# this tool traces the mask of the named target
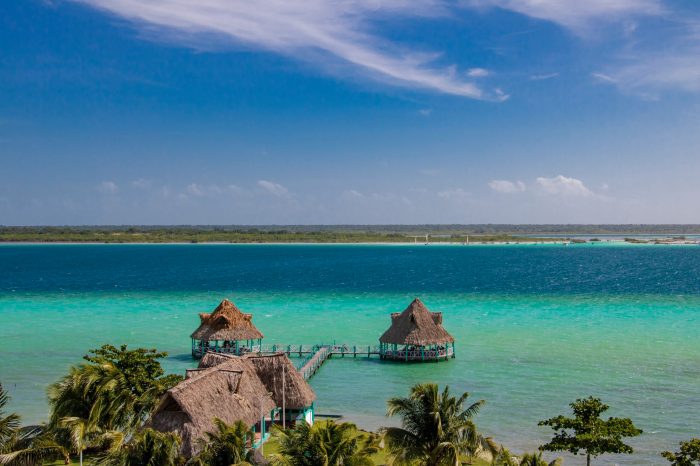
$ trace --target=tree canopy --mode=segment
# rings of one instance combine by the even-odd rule
[[[642,430],[636,428],[630,418],[621,418],[611,417],[605,420],[599,416],[610,408],[598,398],[590,397],[583,399],[578,399],[570,405],[574,415],[573,419],[562,415],[539,422],[539,426],[549,426],[556,432],[551,441],[539,448],[544,451],[567,451],[575,455],[584,452],[587,458],[587,465],[590,465],[591,457],[596,457],[603,454],[616,453],[632,454],[633,448],[621,440],[626,437],[634,437],[642,434]]]
[[[662,456],[668,460],[673,466],[695,466],[700,465],[700,439],[695,438],[688,441],[680,442],[680,451],[671,453],[673,452],[666,451],[662,452]]]

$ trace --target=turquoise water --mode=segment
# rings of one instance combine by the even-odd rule
[[[658,451],[675,448],[677,441],[700,435],[697,420],[700,409],[700,248],[657,246],[449,246],[431,247],[387,246],[24,245],[0,247],[0,379],[13,397],[10,408],[20,413],[28,424],[46,419],[45,389],[89,349],[107,343],[146,346],[168,351],[167,370],[181,372],[191,366],[189,333],[197,326],[197,312],[211,310],[225,296],[253,315],[267,342],[301,343],[332,342],[373,344],[389,324],[389,313],[402,310],[414,296],[420,296],[431,309],[443,311],[445,326],[457,339],[457,358],[444,364],[404,365],[360,358],[333,359],[312,378],[319,413],[340,413],[364,427],[372,429],[391,422],[384,417],[385,399],[404,394],[415,382],[434,381],[488,402],[477,418],[480,428],[515,451],[532,450],[547,439],[549,432],[537,426],[537,421],[566,411],[568,401],[593,393],[612,405],[611,414],[630,416],[646,433],[632,442],[636,455],[603,457],[599,464],[665,464]],[[583,464],[580,459],[568,459],[566,464]]]

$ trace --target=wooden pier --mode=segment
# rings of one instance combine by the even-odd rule
[[[204,352],[210,352],[234,354],[240,355],[248,353],[273,354],[279,352],[283,352],[291,357],[302,357],[306,356],[310,358],[323,348],[328,348],[329,355],[338,355],[342,357],[350,356],[355,357],[360,356],[365,357],[380,356],[379,345],[322,344],[308,345],[265,344],[263,345],[255,345],[248,347],[225,347],[217,346],[205,348],[197,347],[193,347],[193,356],[196,358],[201,358]]]

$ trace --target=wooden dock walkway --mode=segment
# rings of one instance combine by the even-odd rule
[[[244,349],[243,353],[272,354],[282,352],[292,357],[304,358],[298,367],[299,373],[308,381],[327,360],[333,357],[363,357],[370,358],[374,356],[380,357],[380,346],[339,344],[333,344],[297,345],[271,344],[257,345]],[[401,353],[395,357],[389,356],[389,359],[402,360],[406,357],[406,361],[416,361],[423,358],[423,353],[415,352]],[[434,360],[447,359],[454,356],[452,349],[448,348]],[[206,351],[234,354],[225,348],[218,347],[206,349]],[[196,359],[202,356],[202,349],[193,348],[193,355]]]

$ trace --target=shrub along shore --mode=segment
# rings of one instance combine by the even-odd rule
[[[507,233],[470,235],[460,232],[432,233],[428,230],[404,231],[354,231],[337,229],[323,230],[294,230],[276,229],[266,230],[253,228],[235,229],[220,227],[36,227],[0,227],[0,242],[69,243],[265,243],[348,243],[352,244],[365,243],[448,243],[479,242],[491,243],[498,242],[545,242],[562,241],[556,238],[540,238],[516,235]]]
[[[453,395],[448,386],[441,389],[434,383],[419,384],[410,388],[407,396],[398,396],[387,400],[387,415],[400,420],[400,427],[385,427],[374,433],[361,431],[351,423],[318,420],[312,426],[301,420],[286,429],[275,424],[271,439],[256,450],[250,447],[255,436],[251,426],[240,420],[229,424],[217,418],[212,419],[210,430],[196,440],[199,449],[190,457],[182,456],[182,437],[176,432],[154,430],[149,424],[150,417],[168,391],[182,382],[184,377],[165,374],[159,360],[167,355],[152,349],[105,346],[88,352],[82,364],[72,367],[66,375],[48,388],[49,420],[45,425],[22,427],[18,414],[4,413],[9,398],[0,384],[0,464],[15,466],[50,464],[85,464],[109,466],[163,465],[246,465],[271,464],[277,466],[361,466],[365,465],[458,466],[462,464],[502,466],[549,466],[562,463],[561,458],[549,463],[543,459],[542,452],[564,452],[585,456],[587,466],[598,456],[612,453],[633,454],[633,449],[623,439],[643,434],[629,418],[601,417],[610,408],[594,396],[571,402],[572,416],[559,415],[539,422],[539,426],[551,428],[554,436],[536,452],[515,455],[478,431],[474,420],[486,401],[469,402],[469,393]],[[679,451],[659,453],[674,466],[700,465],[700,439],[681,443]]]

